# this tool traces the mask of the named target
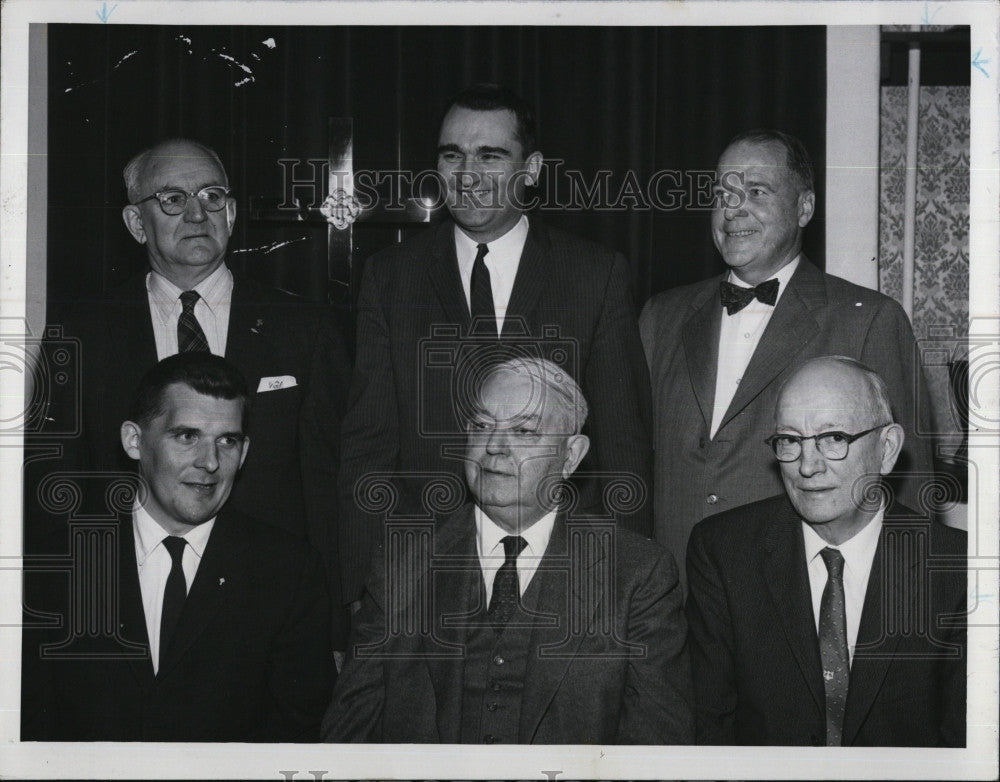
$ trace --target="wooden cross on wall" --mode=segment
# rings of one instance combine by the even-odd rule
[[[326,197],[320,204],[298,205],[290,209],[283,199],[256,197],[251,200],[250,220],[287,223],[327,224],[327,277],[329,289],[338,284],[349,290],[353,261],[353,223],[364,223],[403,226],[430,222],[434,211],[419,198],[410,197],[395,205],[380,198],[373,205],[363,207],[355,200],[353,156],[353,117],[330,117],[329,122],[328,172]]]

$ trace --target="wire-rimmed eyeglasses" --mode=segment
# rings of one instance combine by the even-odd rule
[[[156,199],[165,214],[172,216],[183,213],[187,205],[189,197],[196,197],[206,211],[213,212],[220,211],[226,206],[228,198],[231,192],[230,188],[223,186],[207,186],[196,192],[188,192],[178,188],[171,188],[160,191],[137,201],[132,205],[138,205],[146,201]]]
[[[855,434],[851,434],[840,431],[823,432],[816,435],[805,437],[788,434],[776,434],[766,438],[764,442],[770,446],[779,462],[794,462],[802,456],[802,443],[808,440],[815,440],[817,449],[824,458],[836,461],[846,459],[851,444],[861,438],[892,423],[887,422]]]

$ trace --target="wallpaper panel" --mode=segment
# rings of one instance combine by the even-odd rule
[[[920,89],[913,326],[918,341],[930,338],[963,340],[968,336],[969,264],[969,197],[970,95],[968,86],[928,86]],[[891,86],[881,89],[879,265],[880,291],[902,301],[902,282],[906,136],[908,88]],[[958,431],[958,422],[953,414],[946,366],[925,366],[938,431]]]

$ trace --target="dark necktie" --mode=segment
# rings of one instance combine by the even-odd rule
[[[182,305],[182,312],[178,320],[177,330],[178,342],[178,352],[200,351],[211,352],[204,333],[194,314],[194,307],[200,297],[196,291],[191,290],[179,294]]]
[[[502,539],[505,553],[505,562],[498,570],[495,576],[491,600],[487,612],[496,633],[502,633],[506,625],[515,612],[520,600],[520,593],[516,562],[518,556],[527,544],[521,536],[507,536]]]
[[[172,565],[165,585],[161,616],[159,647],[159,669],[163,670],[170,638],[178,622],[187,594],[186,581],[182,566],[183,555],[186,543],[185,538],[174,536],[169,536],[163,539],[163,544],[171,556]]]
[[[820,552],[828,571],[828,579],[822,595],[820,611],[819,637],[826,701],[826,746],[840,746],[842,742],[842,731],[850,674],[845,611],[845,596],[843,580],[844,559],[840,551],[827,547]]]
[[[476,329],[476,333],[485,336],[497,337],[496,319],[489,271],[484,262],[484,258],[488,252],[487,244],[477,244],[477,253],[472,270],[470,293],[470,308],[472,319]]]
[[[741,287],[727,281],[720,281],[720,290],[721,302],[729,315],[735,314],[744,308],[755,298],[768,305],[774,306],[779,288],[779,282],[776,278],[761,283],[755,287],[749,288]]]

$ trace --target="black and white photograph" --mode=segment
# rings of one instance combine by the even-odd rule
[[[0,481],[0,776],[7,778],[502,779],[992,779],[998,763],[998,507],[1000,463],[1000,194],[998,7],[990,2],[249,2],[194,0],[46,3],[10,0],[2,7]]]

